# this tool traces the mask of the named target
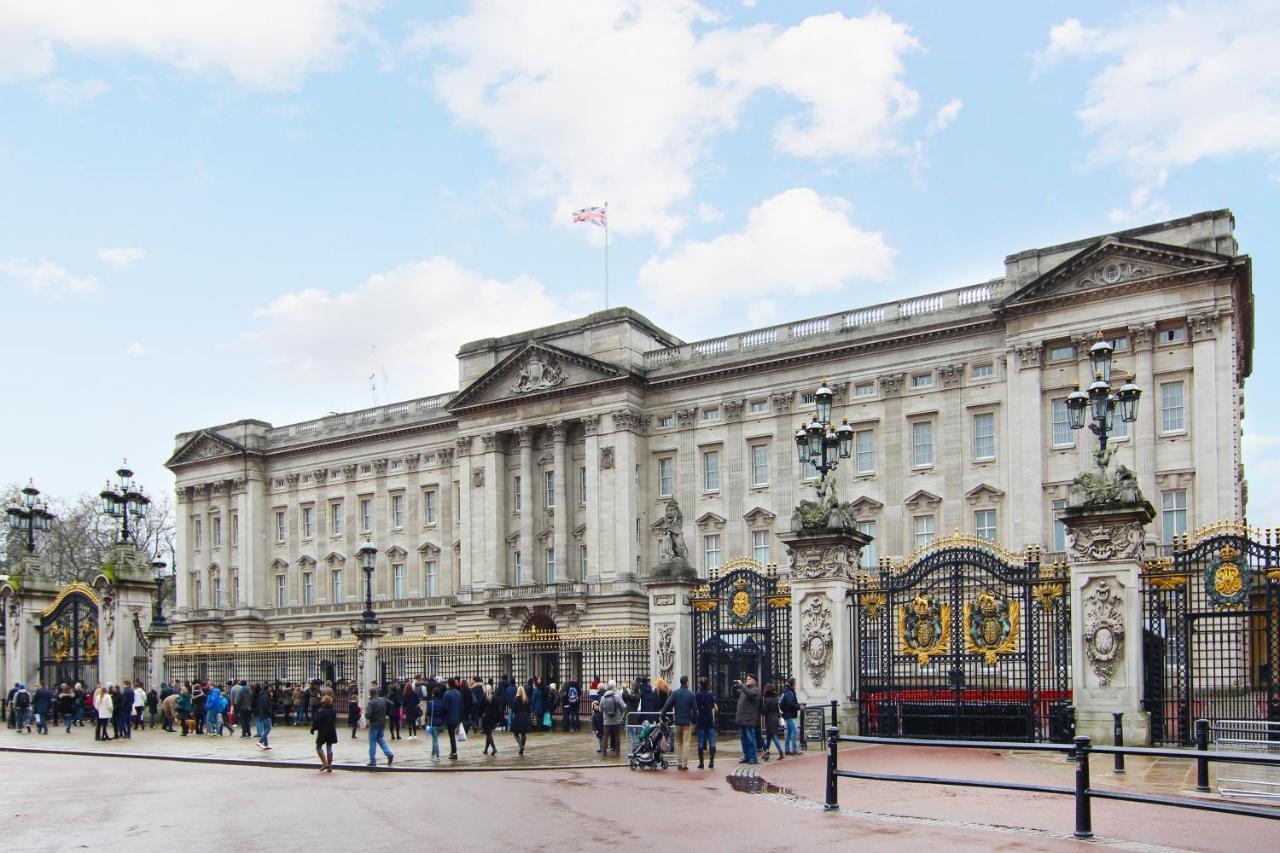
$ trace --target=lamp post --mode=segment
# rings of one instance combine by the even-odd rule
[[[48,511],[47,501],[37,503],[40,493],[29,479],[28,486],[22,489],[21,503],[8,507],[7,512],[11,529],[27,533],[27,549],[29,554],[35,554],[35,531],[44,532],[48,531],[55,516]]]
[[[167,620],[163,612],[166,582],[173,580],[175,576],[175,568],[170,568],[166,562],[158,557],[150,563],[156,582],[156,588],[152,620],[150,628],[153,631],[161,630],[167,627]]]
[[[1070,426],[1074,431],[1085,427],[1086,409],[1089,413],[1089,428],[1099,440],[1099,455],[1106,451],[1109,434],[1114,430],[1114,417],[1118,408],[1122,422],[1133,423],[1136,419],[1138,401],[1143,391],[1134,383],[1132,374],[1128,374],[1123,385],[1119,389],[1113,390],[1112,361],[1114,346],[1099,333],[1096,341],[1090,349],[1090,363],[1095,379],[1086,392],[1081,390],[1077,382],[1075,389],[1066,399]]]
[[[120,542],[127,542],[129,538],[129,522],[130,516],[137,518],[143,515],[150,501],[140,489],[135,487],[132,481],[133,472],[127,467],[127,463],[115,472],[118,478],[117,488],[113,489],[108,481],[100,495],[103,511],[107,514],[121,519]]]
[[[375,567],[375,561],[378,550],[367,537],[357,553],[360,559],[362,569],[365,575],[366,596],[365,607],[362,617],[362,623],[367,626],[376,626],[379,622],[373,609],[372,596],[372,579]]]
[[[839,427],[832,427],[831,413],[834,394],[824,378],[815,395],[816,412],[810,423],[802,423],[795,433],[798,460],[801,465],[811,464],[822,479],[828,474],[838,466],[839,460],[851,458],[853,431],[846,418]]]

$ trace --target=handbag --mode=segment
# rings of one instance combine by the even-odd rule
[[[457,736],[456,738],[458,742],[466,742],[467,738],[465,726],[459,725],[457,729]]]
[[[542,719],[542,728],[550,728],[552,725],[552,716],[550,712],[544,712]]]

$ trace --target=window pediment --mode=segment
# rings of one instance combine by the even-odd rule
[[[934,509],[942,504],[942,498],[928,491],[922,489],[915,492],[904,501],[905,505],[914,511],[922,509]]]
[[[725,518],[713,512],[707,512],[697,518],[695,523],[702,530],[718,530],[722,528],[726,522]]]

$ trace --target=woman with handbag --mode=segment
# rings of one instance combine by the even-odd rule
[[[336,731],[336,713],[331,696],[326,695],[321,698],[319,707],[315,710],[310,731],[316,735],[316,751],[322,763],[321,772],[332,772],[333,746],[337,742],[338,738]]]
[[[496,755],[497,751],[493,736],[493,732],[502,719],[502,708],[494,693],[494,687],[487,683],[484,687],[484,700],[481,710],[481,726],[485,736],[484,753]]]
[[[516,691],[515,697],[511,704],[512,716],[511,731],[519,747],[519,755],[524,755],[528,731],[530,727],[530,702],[523,686],[519,686]]]
[[[433,690],[427,704],[426,717],[427,728],[432,740],[431,756],[433,760],[440,760],[439,739],[440,732],[445,729],[447,722],[445,707],[443,696],[444,692],[441,686],[437,685]]]

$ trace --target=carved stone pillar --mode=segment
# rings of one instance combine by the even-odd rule
[[[696,688],[696,672],[694,668],[691,603],[694,582],[690,580],[664,579],[648,583],[651,661],[650,678],[662,677],[673,687],[678,686],[679,676],[689,676],[691,688]]]
[[[353,632],[358,639],[360,644],[356,662],[357,666],[356,683],[358,687],[361,702],[367,700],[370,686],[380,678],[377,668],[377,656],[380,638],[387,632],[376,623],[368,624],[362,622],[353,627]]]
[[[519,467],[521,482],[520,494],[521,498],[519,525],[519,546],[522,575],[519,579],[513,574],[509,582],[513,585],[529,583],[533,575],[531,570],[535,564],[535,520],[539,505],[537,501],[539,485],[534,464],[533,445],[534,436],[533,429],[529,427],[520,427],[515,431],[520,454]]]
[[[572,514],[568,496],[569,470],[567,447],[567,438],[568,426],[564,421],[555,421],[550,424],[553,440],[554,496],[553,542],[557,581],[570,579],[572,575],[570,570],[571,562],[569,558],[569,527]]]
[[[1151,744],[1150,715],[1141,709],[1143,674],[1143,632],[1139,565],[1142,558],[1145,527],[1155,515],[1151,505],[1144,501],[1138,504],[1070,507],[1061,516],[1067,531],[1070,566],[1072,630],[1072,684],[1076,718],[1076,734],[1092,737],[1095,743],[1113,743],[1113,712],[1122,712],[1125,743],[1132,746]]]
[[[159,685],[166,680],[165,663],[167,649],[172,639],[172,632],[167,625],[157,626],[153,624],[145,633],[149,645],[148,662],[148,683],[145,687],[159,689]]]

